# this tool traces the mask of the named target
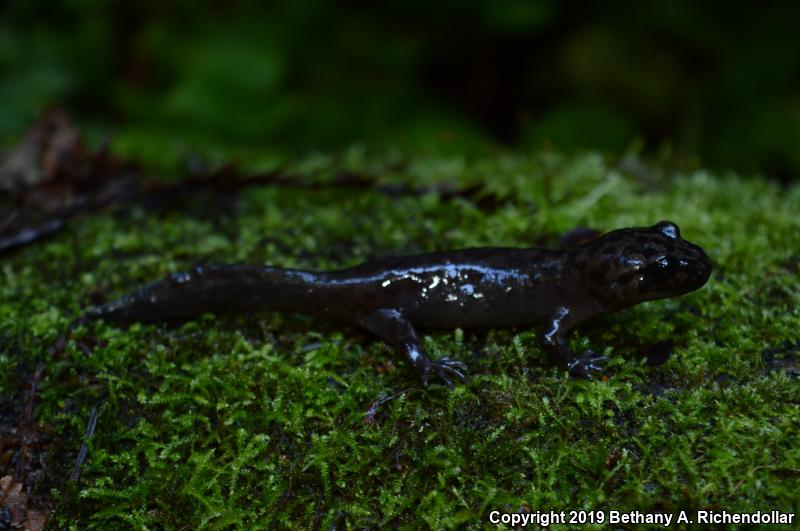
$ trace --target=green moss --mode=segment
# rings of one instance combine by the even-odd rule
[[[367,191],[255,189],[245,192],[234,216],[205,220],[177,212],[106,213],[75,219],[58,238],[22,250],[4,260],[0,288],[0,366],[4,388],[15,391],[20,370],[47,363],[37,398],[36,417],[52,427],[59,463],[54,483],[67,480],[93,406],[100,406],[99,423],[77,486],[53,489],[58,525],[217,528],[236,526],[314,527],[425,526],[445,528],[486,523],[489,510],[634,509],[659,512],[712,507],[730,510],[798,510],[800,454],[796,444],[799,413],[797,334],[800,324],[797,254],[800,247],[800,186],[782,189],[761,179],[695,173],[665,178],[654,172],[631,175],[595,156],[505,155],[480,159],[377,156],[357,147],[336,157],[317,156],[296,162],[293,169],[323,179],[336,169],[356,169],[379,175],[382,182],[485,184],[501,201],[499,208],[483,211],[470,200],[387,196]],[[312,268],[342,267],[376,256],[479,245],[529,245],[581,225],[602,228],[652,224],[662,218],[678,222],[685,238],[703,245],[715,262],[715,273],[706,288],[684,297],[650,303],[599,320],[575,334],[575,347],[602,349],[612,357],[608,382],[574,381],[547,366],[533,330],[431,333],[424,341],[434,356],[457,356],[469,362],[472,381],[452,392],[438,385],[422,390],[416,378],[384,345],[368,336],[297,316],[263,315],[200,319],[178,327],[136,325],[124,329],[101,323],[78,330],[62,355],[51,357],[48,348],[97,290],[116,297],[140,284],[200,262],[253,262]],[[664,366],[647,367],[636,353],[642,346],[672,338],[676,352]],[[408,388],[412,390],[384,404],[371,422],[364,417],[373,401]],[[766,364],[761,353],[787,343],[778,363]]]

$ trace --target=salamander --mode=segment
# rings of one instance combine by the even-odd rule
[[[682,295],[704,286],[712,271],[711,262],[702,248],[681,238],[678,226],[666,220],[649,227],[617,229],[573,248],[474,248],[375,260],[344,269],[319,272],[258,265],[239,264],[202,266],[145,286],[120,299],[91,308],[84,315],[82,322],[98,319],[119,323],[187,320],[207,312],[216,313],[274,311],[308,314],[317,318],[362,328],[380,337],[417,370],[426,386],[432,374],[451,387],[453,379],[465,380],[466,365],[455,358],[433,359],[426,353],[416,329],[421,328],[483,328],[546,325],[540,340],[553,362],[575,376],[589,378],[602,372],[603,357],[589,351],[578,355],[568,347],[568,334],[577,326],[593,318],[651,300]]]

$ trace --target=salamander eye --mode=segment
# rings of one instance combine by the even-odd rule
[[[679,229],[677,225],[669,221],[661,221],[653,227],[660,232],[665,236],[669,238],[674,239],[680,238],[680,233]]]
[[[652,264],[646,268],[646,276],[651,282],[659,283],[667,281],[675,275],[676,271],[676,266],[673,260],[671,260],[667,257],[661,257]]]

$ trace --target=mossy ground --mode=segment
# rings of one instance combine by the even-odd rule
[[[6,397],[22,400],[23,383],[40,362],[46,366],[35,400],[35,415],[54,441],[46,455],[48,472],[38,489],[56,508],[50,522],[80,528],[224,528],[228,527],[323,528],[485,526],[489,511],[612,509],[668,512],[706,508],[733,511],[800,510],[800,390],[798,386],[800,311],[800,185],[782,189],[764,180],[697,172],[660,178],[657,172],[623,170],[598,156],[502,155],[474,160],[446,157],[373,157],[357,149],[336,158],[306,158],[294,169],[325,179],[328,170],[367,170],[387,182],[484,184],[502,199],[500,207],[484,211],[467,199],[443,200],[434,195],[389,197],[372,191],[257,188],[244,191],[230,215],[135,209],[76,218],[57,238],[21,250],[0,261],[0,381]],[[207,316],[181,326],[139,325],[121,328],[102,323],[79,329],[60,356],[50,356],[50,347],[98,291],[114,298],[142,284],[200,263],[249,262],[318,269],[351,265],[370,257],[484,245],[524,246],[550,240],[579,225],[603,229],[652,224],[663,218],[679,223],[684,237],[705,247],[716,268],[706,287],[684,297],[645,304],[587,325],[574,336],[574,347],[604,351],[611,357],[607,381],[574,380],[548,366],[537,340],[538,329],[429,333],[424,342],[434,356],[455,356],[468,362],[472,381],[451,391],[441,385],[422,389],[415,375],[375,338],[301,317],[270,314],[220,318]],[[90,414],[98,406],[98,424],[77,484],[68,481]],[[673,339],[675,352],[663,366],[647,366],[640,354],[647,344]],[[412,389],[382,406],[370,422],[364,415],[376,398]]]

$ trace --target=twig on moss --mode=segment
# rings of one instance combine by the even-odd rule
[[[95,404],[92,409],[82,443],[72,472],[70,477],[70,481],[77,482],[80,476],[80,470],[88,454],[88,442],[93,437],[97,423],[99,409],[98,404]]]

